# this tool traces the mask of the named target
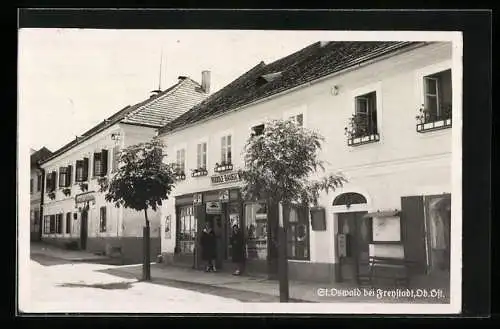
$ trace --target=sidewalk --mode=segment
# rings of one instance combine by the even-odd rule
[[[56,247],[45,243],[37,242],[30,242],[30,255],[41,255],[51,257],[68,261],[106,261],[110,259],[109,257],[97,255],[93,254],[89,252],[77,250],[68,250]]]
[[[223,292],[224,296],[232,295],[233,299],[238,293],[243,294],[251,293],[269,297],[269,301],[279,302],[279,285],[277,281],[264,278],[245,276],[236,276],[226,273],[207,273],[196,270],[160,264],[151,264],[152,283],[156,283],[182,287],[186,289],[210,291],[214,293]],[[346,303],[350,302],[379,303],[449,303],[448,297],[434,298],[417,298],[381,296],[385,291],[386,296],[390,289],[380,289],[358,288],[350,284],[336,283],[335,285],[327,284],[291,281],[289,285],[290,298],[297,302],[339,302]],[[128,265],[126,266],[117,266],[101,271],[126,278],[142,278],[142,265]],[[318,293],[319,288],[327,293]],[[243,297],[239,300],[254,301],[253,299],[247,300]],[[368,295],[368,291],[373,292],[373,296]]]

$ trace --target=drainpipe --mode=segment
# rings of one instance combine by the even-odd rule
[[[42,241],[43,231],[43,224],[44,214],[43,216],[44,210],[44,204],[45,184],[45,169],[39,167],[42,173],[41,195],[40,200],[40,208],[39,217],[40,215],[39,222],[39,240]]]

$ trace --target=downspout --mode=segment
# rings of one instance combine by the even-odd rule
[[[44,214],[44,204],[45,184],[45,169],[39,167],[39,164],[38,166],[42,173],[41,195],[40,200],[40,208],[39,217],[40,215],[39,222],[39,240],[42,241],[43,234],[43,230],[44,224],[43,226],[44,217],[43,212]]]

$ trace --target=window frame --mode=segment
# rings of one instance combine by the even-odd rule
[[[243,208],[242,210],[243,216],[242,223],[243,221],[243,229],[245,240],[245,244],[247,255],[248,260],[265,261],[269,256],[269,247],[270,231],[271,229],[269,225],[269,214],[270,212],[269,207],[269,203],[265,200],[259,200],[257,201],[247,201],[242,204]],[[266,229],[265,244],[265,248],[255,248],[257,254],[259,249],[265,250],[265,257],[250,258],[249,253],[253,251],[249,246],[249,241],[250,243],[254,240],[249,238],[248,229],[249,224],[247,220],[247,206],[253,206],[257,204],[261,204],[265,205],[266,209]],[[256,224],[256,218],[254,218],[255,222]]]
[[[302,104],[302,105],[291,108],[283,112],[283,120],[288,120],[294,117],[294,118],[301,114],[302,114],[302,123],[301,127],[303,128],[307,128],[307,112],[308,108],[307,104]]]
[[[208,142],[205,138],[196,142],[196,168],[194,169],[203,169],[207,170],[208,166]],[[205,150],[203,150],[203,146],[205,146]],[[200,151],[201,148],[201,153]],[[203,164],[204,161],[204,166]]]
[[[176,241],[176,253],[184,255],[192,255],[195,251],[196,246],[197,242],[198,226],[198,220],[195,213],[195,209],[193,205],[177,205],[176,208]],[[192,234],[194,230],[194,237],[191,239],[183,239],[187,232],[188,233]],[[186,231],[185,218],[189,217],[189,230]],[[192,251],[186,251],[186,245],[191,245]],[[187,213],[183,214],[184,209]]]

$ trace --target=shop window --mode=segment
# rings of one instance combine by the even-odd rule
[[[53,233],[53,229],[55,226],[53,222],[53,216],[47,215],[45,215],[43,221],[43,232],[44,234],[48,234]]]
[[[100,223],[99,228],[100,226],[100,232],[106,232],[107,230],[107,220],[106,207],[104,206],[102,207],[100,207]]]
[[[183,253],[192,253],[194,252],[197,227],[197,220],[194,214],[193,206],[182,206],[184,207],[179,207],[178,212],[176,229],[177,233],[178,248],[178,252]]]
[[[72,214],[73,213],[70,212],[66,213],[66,221],[65,230],[66,228],[65,232],[68,234],[72,233],[71,232],[71,224]]]
[[[267,217],[268,213],[267,208],[267,204],[263,202],[259,203],[245,204],[245,231],[247,243],[247,258],[251,260],[259,259],[263,260],[267,259]]]
[[[289,214],[289,223],[287,231],[287,254],[289,259],[305,260],[309,260],[309,221],[307,208],[303,207],[291,207]]]

